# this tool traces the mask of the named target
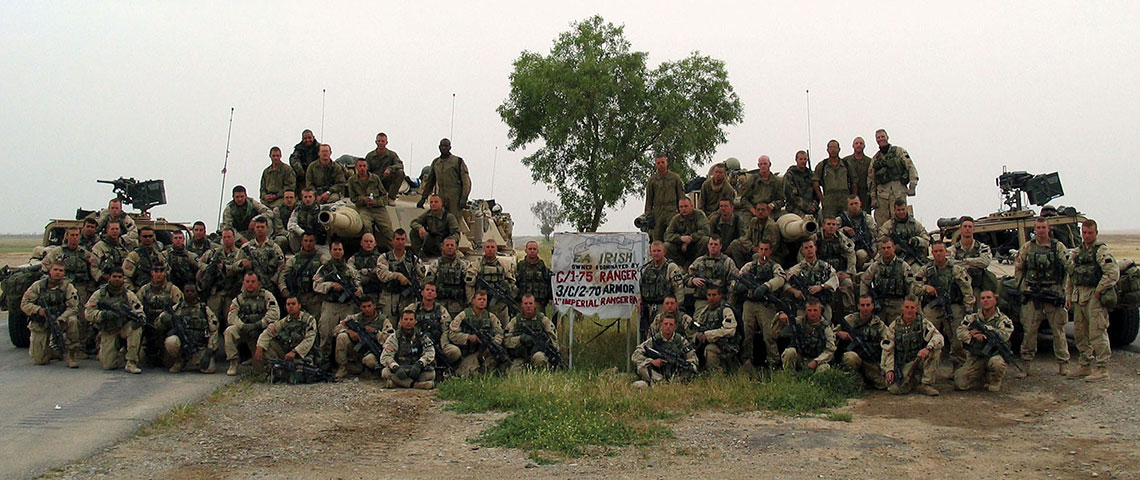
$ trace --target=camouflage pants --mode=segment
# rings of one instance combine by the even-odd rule
[[[725,358],[721,348],[718,344],[714,342],[706,345],[704,349],[705,365],[706,371],[713,372],[724,372],[723,362],[731,359]]]
[[[876,204],[874,211],[874,219],[877,226],[881,226],[885,222],[890,219],[892,215],[894,202],[899,199],[906,199],[908,192],[908,187],[896,181],[884,184],[877,185],[873,200]]]
[[[140,360],[140,354],[142,339],[142,329],[132,329],[129,324],[123,326],[117,331],[101,331],[99,338],[99,351],[97,357],[103,369],[110,370],[122,367],[123,355],[120,354],[120,339],[126,339],[126,360],[138,364]]]
[[[1055,358],[1058,363],[1067,363],[1070,358],[1066,336],[1064,328],[1067,321],[1067,311],[1061,306],[1056,306],[1042,302],[1040,308],[1036,306],[1034,301],[1030,301],[1021,307],[1020,320],[1023,326],[1024,337],[1021,345],[1020,352],[1021,357],[1026,360],[1032,360],[1037,353],[1038,330],[1043,320],[1047,320],[1052,330],[1052,341]]]
[[[29,353],[34,365],[46,365],[56,353],[50,347],[50,336],[43,322],[32,320],[38,318],[44,318],[37,315],[29,316],[28,326],[30,333]],[[82,344],[80,340],[77,318],[70,315],[57,319],[66,337],[66,354],[73,357],[78,351]]]
[[[353,341],[348,332],[341,332],[336,336],[335,345],[335,360],[338,367],[341,368],[356,367],[352,370],[358,370],[360,365],[375,370],[379,365],[379,360],[372,352],[365,350],[358,351],[356,348],[359,342]],[[388,336],[382,332],[376,332],[376,339],[383,345]]]
[[[381,309],[392,320],[394,328],[395,327],[401,314],[402,310],[413,302],[414,298],[404,297],[399,294],[402,292],[392,292],[382,291],[379,295],[379,302]]]
[[[782,365],[785,370],[793,371],[806,368],[811,359],[806,359],[793,347],[788,347],[781,354]],[[830,370],[830,365],[827,363],[821,363],[816,366],[815,372],[824,372]]]
[[[256,342],[263,328],[257,327],[248,327],[231,325],[224,330],[224,346],[227,360],[239,360],[239,345],[245,343],[252,353],[256,348]]]
[[[889,298],[881,301],[881,306],[880,319],[883,321],[885,325],[889,325],[900,318],[902,313],[901,309],[903,302],[903,298]]]
[[[465,300],[453,299],[440,299],[439,302],[444,309],[448,311],[449,315],[453,318],[461,312],[467,307],[467,303]]]
[[[844,367],[858,374],[863,378],[865,382],[871,384],[875,389],[882,390],[887,388],[886,382],[881,369],[881,365],[877,362],[865,362],[856,352],[844,352],[841,358],[841,362]]]
[[[549,361],[545,353],[540,351],[529,355],[529,359],[519,358],[513,358],[510,367],[513,370],[520,370],[525,365],[529,365],[535,368],[543,369],[549,367]]]
[[[777,313],[767,305],[759,302],[745,301],[743,307],[741,321],[743,329],[742,362],[748,362],[753,361],[756,333],[760,331],[766,347],[766,353],[768,364],[774,366],[779,358],[775,338],[778,333],[778,329],[773,335],[771,323]],[[769,337],[771,337],[771,342],[769,345]]]
[[[205,345],[187,358],[182,358],[181,349],[181,341],[177,336],[171,335],[165,338],[164,344],[167,362],[173,364],[183,360],[185,366],[192,368],[198,368],[203,356],[209,353],[211,357],[207,360],[208,364],[207,368],[199,369],[202,373],[214,373],[215,361],[212,354],[217,349],[217,335],[212,335]]]
[[[363,232],[367,233],[371,232],[375,235],[377,244],[376,248],[380,251],[387,251],[391,249],[391,242],[393,235],[393,231],[388,213],[387,207],[363,207],[356,209],[359,215],[363,225]]]
[[[1008,366],[1005,361],[999,354],[986,358],[969,354],[962,366],[954,372],[954,384],[956,389],[965,390],[976,387],[984,375],[986,384],[1000,387]]]
[[[650,363],[646,363],[637,367],[637,373],[641,380],[651,385],[667,381],[672,379],[664,376],[661,369],[654,367]],[[677,376],[683,379],[691,376],[692,374],[686,371],[678,372]]]
[[[333,351],[335,340],[332,333],[337,324],[347,316],[357,312],[357,308],[352,304],[347,304],[330,301],[326,301],[322,304],[318,323],[318,332],[319,350],[329,353],[334,353]]]
[[[666,243],[666,253],[668,258],[676,263],[683,268],[687,268],[695,259],[703,255],[707,254],[707,245],[708,239],[706,237],[689,244],[683,250],[681,242],[674,243],[672,242]]]
[[[435,368],[424,368],[419,375],[414,381],[410,378],[403,380],[398,379],[392,371],[386,366],[381,373],[381,378],[391,381],[395,385],[405,388],[409,388],[413,386],[413,384],[426,384],[428,381],[434,383],[435,377]]]
[[[936,380],[937,367],[941,359],[941,351],[933,351],[926,359],[918,358],[903,365],[902,370],[901,380],[895,380],[900,383],[897,386],[892,384],[887,388],[893,393],[903,394],[908,393],[912,390],[916,383],[920,382],[922,385],[933,386]]]
[[[1109,321],[1108,313],[1099,300],[1091,292],[1091,287],[1075,287],[1079,289],[1089,289],[1088,293],[1080,290],[1080,298],[1088,300],[1084,303],[1074,302],[1072,306],[1074,313],[1074,331],[1075,341],[1079,354],[1078,360],[1081,366],[1087,366],[1094,364],[1098,367],[1106,367],[1112,356],[1107,331]]]
[[[320,315],[323,300],[319,294],[309,291],[309,292],[298,294],[296,296],[301,306],[302,310],[316,317]]]
[[[472,375],[478,373],[489,373],[495,370],[499,366],[494,356],[485,350],[480,350],[479,352],[470,354],[463,356],[456,368],[456,375],[460,377]]]
[[[933,308],[928,306],[923,308],[923,316],[931,321],[938,330],[943,335],[946,344],[949,348],[949,357],[955,369],[956,369],[966,361],[966,354],[962,342],[957,336],[957,329],[965,315],[965,310],[962,304],[951,304],[951,316],[947,317],[943,308]]]

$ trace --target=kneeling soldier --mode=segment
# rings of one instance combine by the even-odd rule
[[[487,302],[487,291],[476,291],[470,306],[455,316],[450,325],[449,332],[451,342],[459,347],[464,355],[456,369],[457,376],[467,376],[481,371],[486,373],[494,370],[499,363],[508,361],[502,347],[503,330],[499,319],[492,313],[486,310]],[[476,333],[480,333],[490,341],[486,346]]]
[[[387,338],[380,361],[385,367],[381,374],[382,378],[387,379],[389,389],[395,385],[406,388],[429,389],[434,388],[435,371],[434,367],[435,349],[432,342],[423,331],[416,329],[417,320],[414,311],[406,310],[400,313],[399,329]]]
[[[677,320],[672,314],[666,314],[661,320],[660,324],[661,328],[660,332],[648,339],[636,348],[631,357],[632,362],[636,365],[637,373],[641,379],[633,383],[634,387],[644,387],[681,376],[696,373],[698,360],[695,350],[683,335],[676,334],[677,326]]]
[[[425,283],[421,291],[421,301],[408,306],[405,310],[414,311],[417,321],[417,328],[425,332],[432,341],[436,351],[436,365],[450,371],[454,369],[463,354],[458,347],[452,344],[447,333],[452,319],[446,308],[437,301],[437,286],[431,283]]]
[[[300,303],[296,297],[288,297],[286,301],[286,316],[270,323],[260,334],[257,339],[256,349],[253,356],[254,362],[263,362],[266,358],[291,360],[308,357],[315,340],[317,327],[315,319],[306,312],[302,311]]]
[[[169,371],[175,373],[182,371],[185,361],[197,366],[202,373],[212,374],[215,370],[214,354],[217,349],[219,323],[216,316],[199,297],[197,286],[193,283],[187,283],[182,290],[183,301],[173,315],[170,335],[165,338],[164,345],[167,356],[176,360]],[[184,339],[187,343],[187,348],[183,348]],[[179,334],[185,335],[185,339],[178,337]]]
[[[835,336],[830,326],[823,322],[824,307],[819,299],[809,296],[804,308],[804,316],[795,319],[793,324],[785,312],[780,312],[777,316],[781,322],[788,324],[791,331],[791,343],[781,354],[782,365],[785,370],[796,370],[803,367],[816,372],[822,372],[830,369],[829,362],[833,359],[836,348]]]
[[[29,353],[35,365],[44,365],[50,361],[53,351],[63,350],[62,356],[69,368],[77,368],[78,364],[74,358],[80,347],[76,313],[78,301],[77,289],[65,278],[66,268],[62,261],[57,261],[49,267],[48,277],[35,282],[26,290],[21,299],[21,310],[29,317],[28,327],[31,333]],[[55,328],[62,332],[64,338],[55,339],[51,338],[52,322]],[[64,342],[64,345],[52,344],[56,342]]]
[[[258,341],[263,329],[280,318],[280,310],[273,295],[260,287],[260,281],[257,274],[251,271],[244,274],[241,293],[230,303],[227,319],[229,325],[224,332],[225,351],[229,364],[226,374],[232,376],[238,375],[239,359],[239,345],[244,343],[248,345]],[[250,345],[251,351],[255,347]]]
[[[848,369],[859,374],[865,382],[880,390],[886,389],[887,385],[883,377],[881,367],[881,344],[886,327],[874,312],[874,304],[871,295],[859,296],[856,312],[843,317],[842,321],[837,322],[835,334],[836,338],[848,342],[847,349],[841,356],[841,362]]]
[[[556,333],[553,324],[547,316],[537,310],[537,303],[535,297],[531,294],[522,295],[521,306],[522,312],[514,317],[507,326],[504,347],[508,349],[512,358],[512,368],[518,368],[525,364],[538,368],[544,368],[550,365],[551,360],[548,356],[548,349],[553,349],[557,353],[558,346]]]
[[[933,385],[945,340],[932,323],[918,312],[918,299],[913,296],[908,296],[903,300],[901,317],[889,326],[882,342],[882,369],[885,373],[890,394],[901,394],[910,392],[915,380],[921,379],[921,393],[930,396],[938,396],[939,392]]]
[[[133,325],[130,317],[141,318],[143,314],[142,305],[135,294],[126,288],[125,275],[120,267],[112,266],[107,269],[109,275],[108,282],[90,297],[85,307],[86,319],[100,330],[98,359],[105,370],[111,370],[123,365],[120,350],[120,339],[126,339],[126,365],[124,369],[130,373],[142,373],[137,365],[139,361],[142,332],[141,325]]]
[[[362,365],[372,370],[379,369],[379,358],[380,354],[359,346],[361,342],[360,333],[348,327],[350,322],[356,323],[375,339],[377,346],[382,346],[394,329],[385,314],[377,309],[376,302],[370,297],[364,297],[360,304],[360,313],[349,315],[336,326],[334,333],[336,339],[335,346],[335,357],[338,367],[335,376],[337,380],[343,379],[347,376],[350,364],[355,373],[360,373]]]
[[[985,375],[985,388],[991,392],[999,392],[1008,365],[998,350],[986,353],[985,348],[990,335],[997,335],[998,339],[1009,349],[1008,342],[1014,328],[1013,321],[997,309],[997,299],[993,291],[985,290],[980,295],[980,311],[966,316],[958,325],[956,333],[966,351],[966,361],[954,374],[955,389],[965,390],[975,387],[980,379]],[[987,331],[981,330],[976,322]]]
[[[726,362],[735,358],[740,348],[740,337],[736,334],[737,326],[735,315],[732,310],[721,300],[721,287],[709,285],[706,290],[707,304],[697,311],[693,320],[693,329],[692,340],[698,345],[704,345],[705,368],[710,371],[723,371],[722,362]]]

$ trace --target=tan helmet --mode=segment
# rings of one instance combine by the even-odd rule
[[[729,157],[723,162],[725,166],[727,171],[739,170],[741,167],[740,162],[737,158],[733,157]]]

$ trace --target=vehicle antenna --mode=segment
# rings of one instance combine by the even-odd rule
[[[811,141],[810,111],[810,91],[805,88],[806,109],[807,115],[807,134],[808,146],[806,150],[808,159],[807,166],[808,169],[811,170],[811,162],[810,149],[812,144]]]
[[[449,137],[454,143],[454,126],[455,108],[455,104],[456,94],[453,92],[452,97],[453,103],[452,101],[451,121]]]
[[[493,200],[494,197],[495,174],[497,167],[497,158],[498,146],[496,146],[494,150],[492,175],[491,184],[490,195]]]
[[[323,132],[324,125],[325,121],[325,107],[326,89],[322,88],[322,102],[321,125],[321,139],[325,139]]]
[[[230,153],[230,143],[232,131],[232,124],[234,111],[234,107],[231,107],[231,114],[229,120],[229,124],[227,132],[227,136],[225,156],[222,171],[221,169],[222,179],[219,197],[218,218],[216,225],[220,227],[224,197],[226,179],[226,175],[228,170],[228,157]]]

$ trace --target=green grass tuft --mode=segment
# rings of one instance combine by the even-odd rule
[[[829,412],[824,418],[830,421],[851,422],[854,416],[849,412]]]

